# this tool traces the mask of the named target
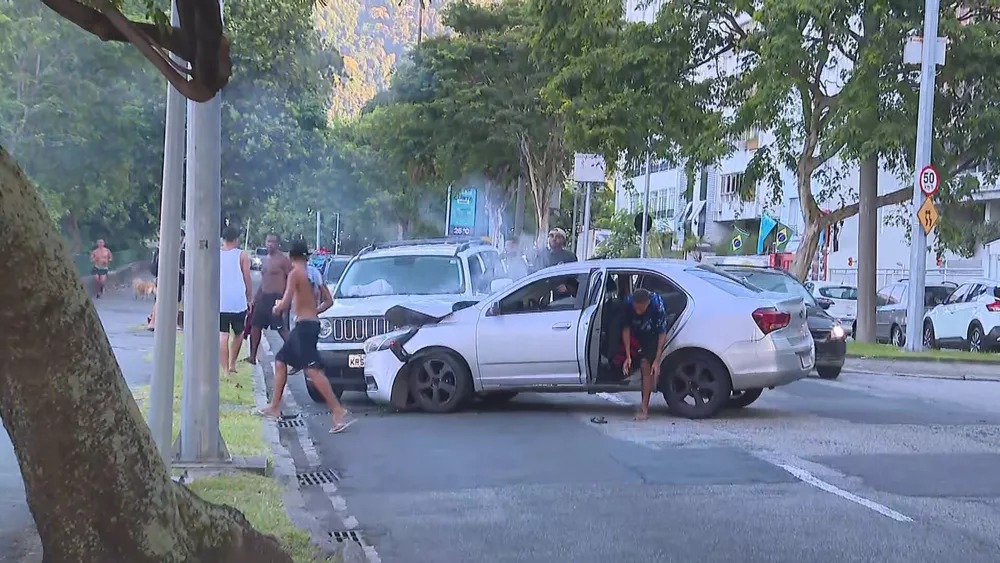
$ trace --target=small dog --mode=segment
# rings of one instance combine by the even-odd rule
[[[135,299],[142,299],[144,300],[148,297],[155,296],[156,290],[156,286],[155,282],[142,280],[141,278],[134,278],[132,283],[134,292]]]

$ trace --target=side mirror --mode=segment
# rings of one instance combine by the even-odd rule
[[[833,305],[833,302],[825,299],[818,299],[817,302],[822,309],[827,310]]]
[[[487,316],[498,316],[500,313],[500,306],[499,301],[495,301],[488,309],[487,312]]]
[[[496,292],[507,287],[513,283],[513,280],[508,278],[502,278],[498,279],[494,279],[491,283],[490,288],[491,293]]]

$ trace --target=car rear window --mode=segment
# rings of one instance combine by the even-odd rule
[[[819,292],[821,296],[832,299],[853,300],[857,300],[857,289],[849,286],[829,286],[820,288]]]
[[[686,272],[707,282],[717,288],[736,297],[754,297],[763,291],[725,272],[707,265],[699,265],[699,266],[687,269]]]

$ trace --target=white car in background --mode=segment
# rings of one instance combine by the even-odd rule
[[[639,391],[638,357],[633,357],[635,370],[627,376],[623,374],[624,349],[621,336],[626,316],[625,299],[638,287],[660,295],[667,311],[667,340],[659,389],[673,413],[690,418],[708,418],[724,407],[744,407],[755,401],[765,389],[788,384],[807,376],[816,363],[814,343],[808,327],[804,298],[766,292],[712,267],[687,261],[622,259],[576,262],[550,267],[530,275],[470,306],[452,309],[415,303],[391,309],[386,316],[401,328],[365,342],[365,378],[369,397],[379,403],[437,413],[457,411],[476,396],[489,402],[507,401],[520,392],[606,392]]]
[[[858,292],[856,287],[851,285],[824,281],[808,281],[803,284],[809,292],[821,303],[825,301],[830,303],[827,313],[836,319],[840,320],[842,325],[846,327],[852,327],[852,335],[857,316],[857,300]]]
[[[978,352],[996,351],[1000,346],[1000,281],[988,279],[975,279],[962,284],[952,292],[944,302],[928,311],[924,316],[922,333],[924,346],[930,348],[955,348]]]

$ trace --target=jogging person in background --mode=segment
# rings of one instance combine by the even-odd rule
[[[266,236],[267,255],[263,259],[261,265],[261,283],[252,301],[253,314],[251,318],[250,355],[247,361],[252,364],[256,364],[258,351],[264,328],[278,331],[283,341],[288,341],[288,318],[280,315],[276,316],[272,313],[273,306],[281,299],[286,289],[288,276],[292,268],[292,264],[288,257],[280,250],[278,234],[271,233]]]
[[[236,373],[236,364],[243,341],[246,316],[251,297],[250,259],[248,254],[239,247],[239,230],[233,226],[226,226],[223,231],[223,244],[220,250],[220,333],[219,342],[221,367],[229,373]]]
[[[639,365],[642,377],[641,407],[635,418],[638,422],[648,420],[650,397],[658,382],[666,339],[667,326],[665,306],[660,295],[641,288],[636,290],[626,300],[622,341],[625,345],[625,360],[623,366],[623,373],[626,378],[632,374],[633,360],[630,343],[633,337],[639,344]]]
[[[95,278],[95,298],[102,297],[113,256],[112,252],[106,247],[104,239],[98,239],[96,248],[90,253],[90,259],[93,265],[92,274]]]
[[[279,315],[294,306],[296,324],[282,347],[275,356],[274,390],[270,404],[259,412],[264,416],[276,418],[280,416],[280,407],[289,367],[298,370],[304,369],[315,387],[323,397],[332,414],[332,424],[331,433],[340,433],[356,421],[347,419],[348,414],[337,399],[329,382],[324,373],[317,348],[320,328],[318,316],[332,305],[333,299],[318,269],[308,265],[309,252],[305,242],[299,241],[293,244],[289,252],[293,267],[283,296],[273,307],[273,315]]]

